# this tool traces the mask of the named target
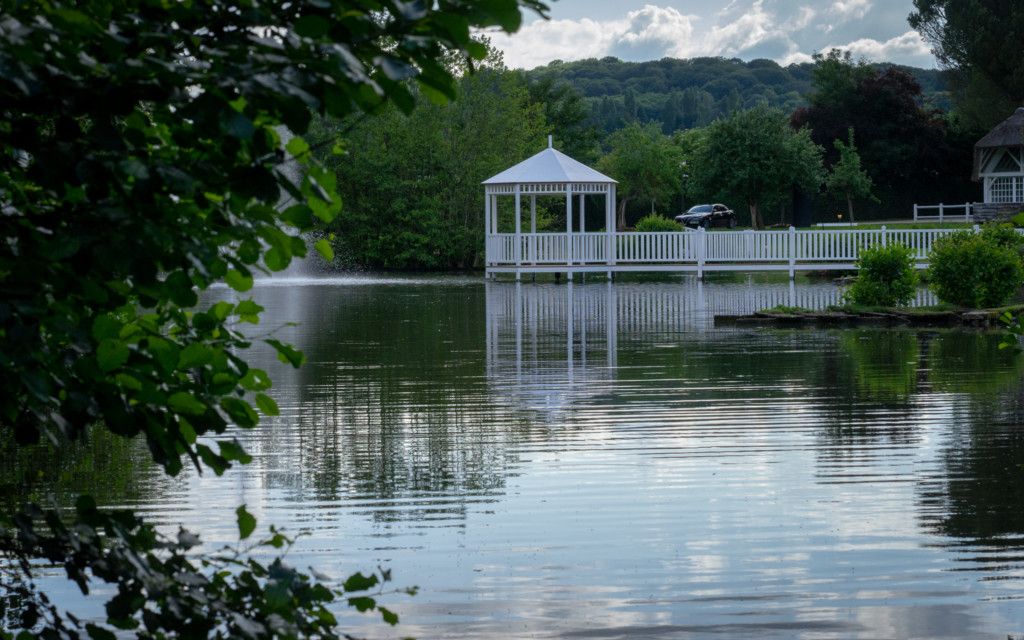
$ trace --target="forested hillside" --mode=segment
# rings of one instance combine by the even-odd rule
[[[616,131],[632,121],[660,122],[665,133],[708,125],[717,118],[762,104],[779,108],[788,114],[806,105],[806,96],[811,89],[814,65],[809,63],[781,66],[774,61],[762,59],[746,62],[736,59],[710,58],[679,59],[667,58],[656,61],[635,63],[608,57],[572,62],[557,61],[527,72],[532,81],[544,78],[568,82],[581,93],[590,111],[592,123],[606,132]],[[941,71],[906,67],[896,67],[913,76],[921,86],[924,106],[944,110],[950,108],[950,98],[945,79]],[[871,65],[880,71],[895,65]]]

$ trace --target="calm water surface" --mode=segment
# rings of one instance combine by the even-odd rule
[[[300,371],[288,371],[263,350],[254,354],[257,364],[271,370],[282,415],[257,430],[238,434],[255,461],[220,478],[191,475],[172,482],[146,470],[144,451],[108,463],[140,476],[120,487],[94,477],[108,504],[131,506],[167,525],[183,522],[215,544],[236,538],[233,508],[244,501],[260,520],[305,533],[291,561],[339,576],[380,565],[393,569],[396,585],[420,585],[419,595],[386,598],[403,619],[397,630],[357,615],[348,620],[357,632],[371,637],[704,638],[1001,638],[1024,633],[1024,391],[1021,360],[999,349],[996,335],[956,331],[715,329],[713,313],[750,311],[779,303],[819,306],[835,301],[833,286],[751,281],[744,276],[698,284],[696,280],[582,285],[487,283],[475,279],[296,281],[258,286],[252,294],[267,310],[259,330],[292,340],[310,359]]]

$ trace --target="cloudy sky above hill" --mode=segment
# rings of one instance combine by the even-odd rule
[[[808,61],[813,53],[836,47],[850,50],[855,56],[874,61],[887,61],[922,67],[936,66],[928,46],[905,20],[913,8],[910,0],[560,0],[552,2],[551,20],[532,19],[515,35],[494,34],[494,43],[505,52],[506,61],[511,67],[532,68],[556,59],[567,60],[609,56],[632,61],[705,56],[737,57],[742,59],[771,58],[782,64]]]

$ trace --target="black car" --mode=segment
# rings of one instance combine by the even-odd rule
[[[685,213],[676,217],[675,220],[687,227],[694,228],[702,227],[707,228],[715,226],[723,226],[734,229],[737,225],[736,213],[722,204],[704,204],[692,207]]]

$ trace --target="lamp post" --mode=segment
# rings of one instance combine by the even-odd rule
[[[686,209],[686,198],[685,185],[690,176],[686,171],[688,164],[685,160],[680,163],[681,175],[680,195],[681,199],[681,213],[685,213]]]

